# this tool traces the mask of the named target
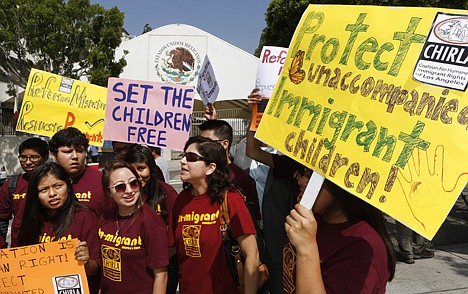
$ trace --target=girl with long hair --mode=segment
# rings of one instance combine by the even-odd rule
[[[166,292],[167,276],[168,252],[166,226],[162,218],[150,207],[142,203],[142,189],[139,175],[132,165],[126,162],[117,161],[109,164],[103,171],[102,183],[106,195],[114,200],[115,207],[106,211],[101,218],[98,225],[98,233],[101,245],[102,270],[101,281],[101,294],[112,293],[162,293]]]
[[[243,198],[230,179],[225,149],[218,143],[208,138],[196,136],[189,138],[185,145],[181,160],[181,179],[185,184],[186,188],[180,193],[171,212],[168,232],[169,244],[175,245],[180,269],[180,277],[179,288],[181,293],[239,293],[231,275],[224,249],[220,227],[220,206],[225,196],[228,204],[232,237],[237,240],[245,257],[244,270],[244,293],[256,293],[257,287],[259,258],[255,234],[255,228]]]
[[[159,179],[159,169],[155,162],[154,158],[150,149],[141,145],[135,145],[130,148],[125,156],[124,160],[132,165],[139,175],[142,186],[142,201],[147,204],[161,216],[168,226],[168,222],[169,212],[171,211],[177,197],[177,193],[172,186]],[[175,251],[170,249],[170,257],[168,269],[168,283],[166,293],[171,294],[175,294],[177,290],[179,271]]]
[[[95,214],[90,210],[79,202],[74,193],[72,185],[70,181],[69,176],[63,168],[54,162],[49,162],[38,167],[32,174],[29,181],[23,217],[19,233],[19,246],[24,246],[49,242],[66,240],[77,238],[80,240],[75,251],[75,259],[84,262],[86,272],[89,277],[96,276],[99,272],[99,264],[98,266],[99,252],[96,224],[97,222]],[[99,282],[95,279],[90,279],[89,287],[91,293],[98,293],[99,289]]]
[[[298,203],[286,219],[285,228],[290,241],[295,248],[297,256],[296,265],[296,293],[385,293],[387,282],[392,280],[395,272],[395,259],[393,247],[385,226],[385,221],[381,211],[355,196],[352,195],[329,180],[325,180],[311,211]],[[311,175],[300,178],[299,183],[303,193]]]

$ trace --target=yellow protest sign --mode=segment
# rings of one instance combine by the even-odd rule
[[[304,13],[291,42],[284,68],[263,117],[256,135],[261,140],[300,162],[312,168],[351,193],[359,197],[400,221],[427,238],[432,239],[452,207],[468,178],[468,165],[464,164],[468,156],[468,98],[466,91],[468,79],[468,49],[468,17],[464,11],[430,8],[310,5]]]
[[[87,137],[92,145],[103,146],[103,132],[107,90],[103,87],[98,86],[35,69],[32,68],[24,94],[24,98],[19,115],[16,130],[29,133],[43,135],[51,137],[59,130],[72,126],[77,128],[83,132]]]
[[[9,248],[0,250],[0,293],[20,293],[41,294],[56,293],[60,294],[73,293],[89,293],[88,285],[84,267],[81,262],[76,261],[74,258],[75,249],[78,243],[78,239],[68,240],[21,247]]]

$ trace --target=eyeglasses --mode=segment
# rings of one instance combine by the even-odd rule
[[[35,163],[36,162],[41,161],[39,160],[43,157],[39,155],[33,155],[29,156],[23,155],[19,155],[18,158],[20,162],[25,162],[29,159],[30,161]]]
[[[126,184],[127,183],[121,183],[108,187],[110,188],[114,188],[117,193],[123,193],[126,191],[127,185],[129,185],[131,189],[135,191],[139,189],[140,187],[140,182],[138,179],[134,179],[132,180]]]
[[[184,156],[186,158],[187,162],[194,162],[201,161],[205,161],[207,160],[203,157],[193,152],[185,152],[181,154],[181,160]]]

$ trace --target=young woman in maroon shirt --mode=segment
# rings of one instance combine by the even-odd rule
[[[159,179],[159,175],[160,171],[149,148],[141,145],[133,145],[128,151],[125,156],[124,160],[132,165],[139,175],[142,185],[142,196],[143,202],[147,204],[161,216],[167,225],[168,225],[169,212],[171,211],[177,197],[177,193],[172,186]],[[166,292],[168,294],[175,294],[177,291],[179,272],[179,270],[174,248],[169,250],[170,257],[168,269],[168,282]]]
[[[256,293],[257,289],[259,256],[255,236],[256,231],[248,210],[241,195],[234,188],[230,180],[225,150],[220,144],[208,138],[197,136],[189,139],[185,146],[181,161],[181,179],[186,185],[186,189],[180,193],[171,212],[168,232],[170,245],[174,245],[177,250],[177,257],[180,269],[180,279],[179,288],[181,293],[215,293],[232,294],[239,293],[231,275],[222,243],[222,237],[220,229],[220,205],[223,200],[225,192],[228,191],[227,196],[232,236],[237,240],[245,257],[244,270],[244,293]]]
[[[290,241],[295,248],[297,254],[296,267],[296,294],[331,293],[385,293],[387,282],[392,280],[395,270],[395,258],[392,244],[386,229],[382,212],[357,197],[350,194],[329,180],[325,180],[311,211],[298,203],[286,219],[285,228]],[[300,178],[299,183],[303,193],[311,175]]]
[[[101,243],[102,274],[101,279],[101,294],[130,293],[146,294],[165,293],[167,282],[168,248],[166,226],[161,217],[148,205],[143,205],[141,198],[141,185],[138,174],[132,165],[126,162],[115,161],[103,170],[102,182],[106,195],[112,198],[117,206],[106,211],[101,218],[98,225],[98,233]]]
[[[42,165],[33,172],[30,178],[28,188],[24,213],[19,233],[19,246],[23,246],[69,239],[76,238],[81,240],[77,246],[75,253],[75,259],[79,260],[84,262],[85,269],[88,277],[95,276],[99,273],[99,268],[98,263],[99,253],[96,226],[97,221],[94,213],[84,205],[80,204],[74,193],[72,185],[69,179],[69,176],[63,168],[54,162],[50,162]],[[98,283],[96,279],[90,279],[89,285],[91,293],[98,293],[99,289]]]

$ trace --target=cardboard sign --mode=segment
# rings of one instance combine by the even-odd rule
[[[189,86],[114,78],[110,78],[108,84],[107,106],[105,118],[104,139],[150,145],[181,151],[189,136],[194,96],[194,87]]]
[[[196,89],[202,99],[203,105],[212,104],[214,103],[219,93],[219,88],[212,65],[207,55],[205,55],[204,64],[203,62],[202,68],[199,75]]]
[[[74,259],[74,253],[79,239],[68,240],[21,247],[9,248],[0,250],[0,293],[29,293],[42,294],[53,293],[57,294],[78,293],[89,293],[88,284],[84,267],[82,262],[79,262]]]
[[[33,134],[37,134],[52,137],[57,131],[72,126],[77,128],[84,133],[90,142],[88,143],[98,146],[102,146],[103,140],[104,117],[106,105],[106,88],[35,69],[32,69],[30,73],[19,115],[16,130]]]
[[[467,20],[466,11],[429,8],[317,5],[310,5],[304,13],[291,42],[283,71],[265,112],[256,135],[261,140],[316,171],[346,190],[383,211],[427,238],[432,239],[448,214],[468,178],[468,166],[464,163],[468,157],[468,96],[466,92],[419,82],[412,77],[419,58],[427,49],[426,40],[447,19],[441,20],[436,16],[441,12],[452,14],[454,18]]]

